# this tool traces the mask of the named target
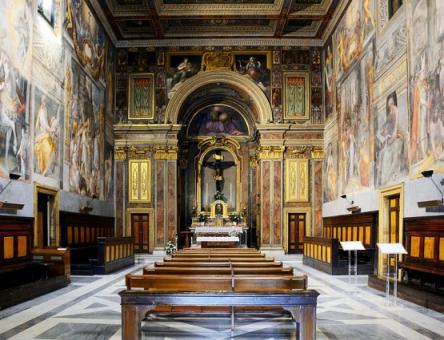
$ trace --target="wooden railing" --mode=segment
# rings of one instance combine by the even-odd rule
[[[94,269],[95,273],[100,274],[108,273],[115,270],[129,266],[134,264],[134,237],[99,237],[97,240],[97,262]]]

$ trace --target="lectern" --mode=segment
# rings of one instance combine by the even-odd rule
[[[354,283],[355,287],[357,286],[358,262],[357,251],[365,250],[365,249],[361,241],[341,241],[340,243],[343,250],[348,252],[348,280],[349,284],[351,284],[351,280],[352,270],[354,274]],[[354,253],[354,263],[353,267],[352,265],[351,256],[352,258],[351,252],[353,251]]]
[[[398,273],[398,255],[403,254],[408,254],[404,247],[401,243],[377,243],[377,245],[382,254],[387,255],[387,259],[386,282],[386,304],[389,305],[390,303],[390,261],[391,255],[394,255],[395,261],[394,260],[395,265],[395,269],[393,274],[393,278],[394,282],[393,285],[393,289],[394,305],[398,304],[397,303],[397,295]]]

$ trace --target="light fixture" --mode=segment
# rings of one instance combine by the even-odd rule
[[[79,212],[86,213],[88,213],[92,211],[93,209],[92,204],[91,206],[91,201],[88,201],[84,204],[80,205],[79,210]]]
[[[421,208],[427,208],[438,207],[444,204],[444,192],[434,180],[432,176],[433,176],[434,171],[432,170],[425,170],[427,171],[422,171],[421,174],[426,178],[430,178],[430,179],[436,188],[439,192],[441,196],[441,200],[433,200],[421,201],[417,203],[418,207]],[[439,181],[441,186],[444,186],[444,178]]]
[[[23,209],[24,205],[24,204],[19,203],[15,203],[9,202],[5,200],[6,201],[0,201],[0,210],[8,210],[12,212],[14,211]],[[10,173],[9,176],[10,180],[9,181],[6,185],[0,185],[0,196],[12,182],[19,179],[22,175],[15,173]]]
[[[355,203],[352,199],[351,201],[348,199],[346,194],[344,194],[340,196],[341,198],[346,200],[350,205],[350,206],[346,208],[349,212],[353,213],[357,213],[361,212],[361,208],[358,206],[353,204]]]

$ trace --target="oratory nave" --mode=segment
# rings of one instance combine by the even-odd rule
[[[439,0],[109,0],[5,0],[0,3],[0,265],[0,339],[350,339],[441,339],[444,333],[444,175],[444,5]]]

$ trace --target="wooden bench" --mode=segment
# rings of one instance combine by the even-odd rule
[[[172,262],[176,261],[185,262],[242,262],[274,262],[274,258],[266,257],[252,257],[254,258],[246,257],[239,257],[237,254],[236,257],[226,256],[228,257],[215,257],[211,256],[203,257],[165,257],[164,260],[166,262]]]
[[[235,254],[227,253],[211,253],[207,254],[195,253],[182,253],[180,254],[176,254],[171,256],[174,258],[196,258],[200,257],[219,258],[229,257],[248,258],[265,258],[265,254],[257,253],[233,253]]]
[[[206,306],[210,307],[227,306],[235,307],[242,306],[282,307],[290,312],[296,322],[299,339],[316,339],[316,308],[318,292],[304,289],[306,280],[299,277],[276,277],[224,275],[220,276],[194,276],[158,275],[127,275],[126,280],[127,289],[119,293],[121,297],[122,313],[122,338],[126,340],[141,339],[141,323],[149,311],[155,309],[157,305],[182,306]],[[232,328],[234,320],[232,313]]]
[[[157,261],[154,263],[155,267],[190,267],[191,265],[194,267],[229,267],[230,264],[234,267],[264,268],[269,267],[284,267],[281,261],[266,262],[217,262],[199,261],[201,262],[193,261],[192,264],[188,261],[179,261],[159,262]]]
[[[182,275],[232,275],[230,274],[239,275],[262,275],[289,276],[293,276],[293,268],[283,268],[279,267],[275,268],[243,268],[221,267],[190,267],[186,268],[182,267],[146,267],[143,271],[143,275],[151,274]]]

